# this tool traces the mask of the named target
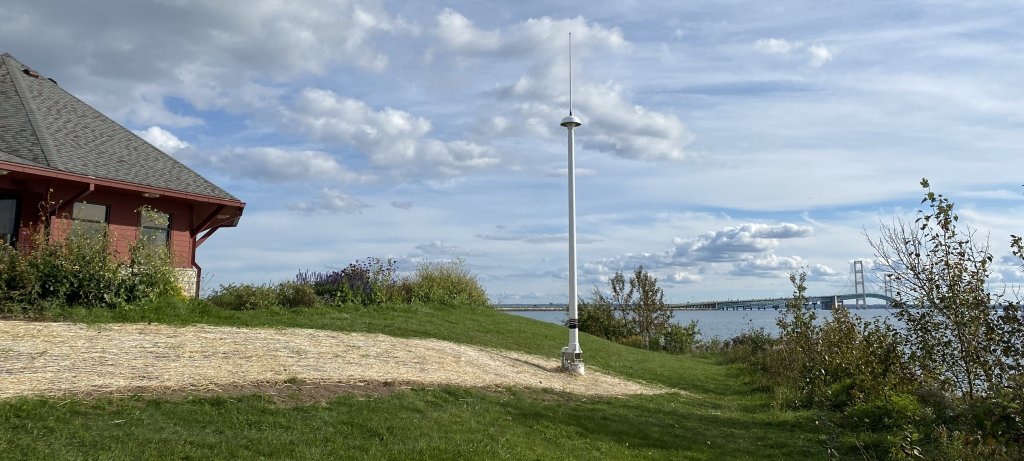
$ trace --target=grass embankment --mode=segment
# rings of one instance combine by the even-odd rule
[[[284,405],[265,395],[197,397],[146,397],[82,399],[24,398],[0,401],[0,452],[8,459],[415,459],[822,459],[824,443],[810,413],[772,410],[769,396],[756,390],[745,370],[706,359],[641,351],[582,334],[581,340],[588,366],[626,377],[677,388],[690,393],[598,399],[540,391],[433,388],[378,394],[342,394],[323,403]],[[427,337],[555,357],[565,338],[565,328],[486,309],[409,306],[362,308],[322,308],[239,312],[216,309],[202,303],[165,302],[134,309],[64,311],[55,319],[86,322],[144,322],[272,327],[294,327],[381,333],[402,337]]]

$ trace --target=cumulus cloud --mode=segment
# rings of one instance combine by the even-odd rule
[[[702,276],[683,271],[679,271],[671,274],[670,280],[673,282],[682,284],[697,283],[701,282],[703,280]]]
[[[629,46],[618,28],[607,28],[597,24],[589,23],[582,17],[558,20],[549,17],[533,18],[510,26],[505,30],[488,31],[478,28],[466,17],[451,9],[445,9],[437,17],[436,35],[445,47],[463,54],[497,54],[505,56],[532,56],[539,52],[551,55],[563,55],[565,49],[551,45],[567,43],[566,31],[572,31],[574,42],[574,52],[584,53],[593,48],[602,47],[620,49]]]
[[[355,197],[340,191],[328,188],[324,188],[317,199],[312,201],[305,201],[293,202],[288,206],[291,210],[309,213],[323,212],[330,213],[351,213],[358,212],[370,206],[361,200]]]
[[[801,53],[807,56],[809,66],[817,68],[822,66],[829,61],[833,60],[835,52],[833,49],[821,44],[808,45],[801,42],[792,42],[779,38],[766,38],[755,41],[753,46],[756,51],[767,54],[786,55],[793,53]]]
[[[38,55],[56,54],[54,73],[65,87],[84,90],[75,93],[114,118],[147,125],[186,126],[201,124],[202,120],[167,109],[167,98],[181,98],[197,108],[234,110],[264,104],[267,97],[280,93],[275,83],[301,74],[323,75],[340,65],[376,72],[389,66],[389,56],[374,43],[379,36],[417,33],[406,21],[386,11],[381,0],[323,2],[314,0],[278,1],[274,0],[168,1],[127,8],[117,2],[61,4],[23,0],[4,2],[4,17],[16,18],[0,30],[0,43],[21,42],[17,37],[33,36],[29,52],[39,49]]]
[[[589,122],[593,129],[594,137],[586,142],[598,149],[626,158],[644,160],[680,160],[686,158],[688,153],[685,149],[695,138],[675,114],[661,113],[627,101],[621,86],[612,82],[602,85],[580,85],[581,97],[578,106],[582,114],[589,114]]]
[[[566,31],[573,31],[574,55],[581,58],[598,50],[620,51],[630,47],[618,28],[607,28],[578,18],[559,20],[546,17],[530,19],[499,30],[481,30],[456,11],[446,10],[438,16],[438,39],[445,48],[461,56],[486,57],[505,60],[521,58],[529,63],[526,74],[498,86],[491,93],[506,105],[509,117],[502,117],[497,127],[501,131],[526,137],[553,136],[555,131],[546,121],[561,119],[568,105],[568,96],[564,89],[569,64],[564,48],[551,45],[567,41]],[[687,157],[686,147],[693,141],[693,135],[675,114],[659,112],[632,102],[621,85],[612,81],[600,83],[578,80],[574,91],[573,106],[593,135],[585,140],[588,147],[630,159],[651,160],[679,160]]]
[[[173,154],[178,151],[190,147],[189,143],[183,141],[170,132],[158,126],[152,126],[147,129],[140,131],[134,131],[134,133],[162,151],[169,154]]]
[[[414,201],[393,201],[389,204],[395,208],[405,210],[411,209],[414,205]]]
[[[741,261],[747,259],[747,255],[768,253],[777,247],[781,239],[801,238],[811,236],[813,228],[789,223],[774,225],[758,223],[746,223],[735,227],[728,227],[718,231],[709,231],[695,238],[685,239],[678,238],[674,239],[673,259],[713,262]]]
[[[293,108],[286,112],[286,124],[319,141],[348,145],[367,157],[374,166],[408,174],[434,174],[444,176],[455,176],[471,170],[493,166],[499,163],[499,158],[492,148],[463,140],[443,141],[426,137],[431,128],[431,121],[391,107],[377,111],[362,101],[340,95],[330,90],[307,88],[298,95]]]
[[[327,153],[319,151],[288,150],[272,147],[255,147],[251,148],[235,148],[204,152],[191,149],[177,150],[175,156],[180,160],[194,167],[213,170],[232,178],[246,179],[276,183],[287,182],[362,183],[373,181],[373,176],[353,172],[340,163],[338,159]]]
[[[698,268],[700,273],[710,270],[736,276],[776,277],[795,270],[806,269],[812,278],[828,278],[837,274],[832,268],[818,264],[811,264],[800,256],[777,256],[775,251],[783,240],[806,238],[812,236],[813,228],[790,223],[771,224],[761,223],[745,223],[740,225],[707,232],[691,238],[675,238],[671,249],[661,252],[632,253],[590,262],[583,264],[583,273],[596,280],[600,280],[617,271],[625,271],[643,265],[652,271],[669,268]],[[702,281],[700,276],[691,271],[674,271],[669,278],[676,283],[690,283]]]
[[[807,266],[807,261],[799,256],[779,256],[772,254],[765,255],[746,259],[735,264],[730,272],[731,275],[740,276],[776,277],[781,273],[787,273],[799,270]]]

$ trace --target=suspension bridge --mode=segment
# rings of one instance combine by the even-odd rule
[[[835,294],[808,296],[804,308],[809,309],[820,309],[829,310],[838,305],[853,309],[867,308],[869,299],[880,301],[871,303],[875,305],[880,304],[891,305],[893,301],[891,283],[888,278],[882,278],[884,294],[867,292],[867,285],[865,281],[863,261],[853,261],[849,276],[844,282],[828,287],[827,291]],[[764,310],[785,308],[791,297],[767,298],[703,301],[668,305],[672,310]],[[565,310],[566,304],[548,304],[544,305],[501,305],[496,309],[512,311],[520,310],[543,311],[548,310],[552,311]],[[853,293],[849,292],[852,279]]]
[[[891,283],[890,279],[886,277],[882,279],[884,294],[868,293],[866,286],[863,261],[853,261],[850,273],[846,281],[834,286],[829,289],[833,294],[817,296],[808,296],[804,307],[808,309],[822,309],[829,310],[837,306],[842,306],[850,308],[866,308],[868,299],[877,300],[886,305],[891,305],[893,301]],[[756,310],[779,309],[783,308],[791,301],[791,297],[783,298],[769,298],[695,302],[670,305],[671,309],[684,310]],[[851,278],[853,287],[853,293],[849,293]]]

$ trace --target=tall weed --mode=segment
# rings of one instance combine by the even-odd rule
[[[411,301],[428,304],[488,306],[489,302],[485,291],[479,283],[477,279],[467,268],[464,261],[459,258],[451,261],[439,262],[421,262],[408,282]]]

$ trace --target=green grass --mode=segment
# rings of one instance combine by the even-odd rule
[[[588,398],[542,391],[441,388],[411,390],[376,396],[341,395],[326,404],[280,405],[268,396],[161,398],[102,398],[90,400],[27,398],[0,401],[0,451],[5,459],[605,459],[824,459],[824,438],[811,413],[773,410],[770,396],[758,391],[744,368],[716,364],[713,360],[641,351],[582,334],[581,343],[588,367],[684,390],[690,393],[620,398]],[[325,308],[239,312],[218,310],[202,303],[163,302],[128,310],[63,311],[60,319],[90,322],[135,322],[316,328],[343,331],[377,332],[403,337],[429,337],[556,357],[567,336],[563,327],[485,309],[416,306]]]

